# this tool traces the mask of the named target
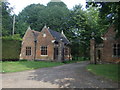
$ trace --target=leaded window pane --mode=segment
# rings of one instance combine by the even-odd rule
[[[41,46],[41,55],[47,55],[47,46]]]
[[[26,56],[30,56],[31,54],[31,47],[26,47]]]

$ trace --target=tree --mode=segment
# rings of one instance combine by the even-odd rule
[[[52,2],[52,0],[47,4],[48,7],[52,7],[56,6],[68,8],[67,7],[65,3],[61,1],[59,2]]]
[[[46,5],[48,6],[46,6],[39,4],[32,4],[23,9],[21,13],[19,14],[17,19],[18,19],[17,25],[16,26],[18,31],[17,32],[21,33],[23,35],[24,32],[25,34],[26,28],[27,27],[30,25],[32,28],[33,29],[34,29],[38,31],[42,30],[42,29],[45,24],[51,28],[52,29],[57,31],[61,31],[63,28],[65,31],[65,25],[64,25],[67,19],[65,18],[68,16],[69,12],[68,8],[66,6],[63,2],[50,2]]]
[[[99,9],[99,14],[100,18],[99,23],[101,25],[101,29],[103,29],[105,31],[108,27],[109,25],[114,24],[116,28],[117,33],[116,36],[116,37],[120,37],[120,22],[119,24],[120,20],[120,15],[119,17],[120,13],[120,6],[118,2],[88,2],[87,4],[87,8],[91,7],[90,6],[94,7],[98,7]]]
[[[26,30],[29,25],[34,29],[39,31],[41,26],[41,22],[44,20],[39,21],[40,17],[41,18],[43,19],[41,14],[42,14],[42,12],[45,8],[45,6],[40,4],[33,4],[29,5],[25,8],[22,10],[22,13],[21,11],[16,19],[17,21],[16,22],[16,26],[17,30],[16,33],[20,33],[21,35],[22,36],[23,36]],[[41,13],[39,13],[40,11]]]
[[[89,46],[89,42],[91,34],[91,28],[89,24],[88,25],[88,20],[86,16],[87,12],[86,14],[86,11],[83,10],[81,5],[77,5],[72,9],[74,10],[71,10],[69,23],[70,29],[74,34],[74,37],[72,37],[73,45],[74,49],[76,48],[77,52],[78,50],[77,55],[80,56],[81,54],[85,57],[86,56],[88,56],[88,51],[87,50]],[[75,44],[79,46],[75,47],[74,46]],[[80,48],[81,46],[82,48],[83,49]],[[72,51],[76,51],[74,50],[72,50]]]
[[[99,43],[101,43],[101,39],[100,37],[103,31],[104,30],[99,29],[101,28],[99,24],[99,9],[95,7],[90,7],[86,10],[83,10],[81,5],[77,5],[72,9],[74,10],[71,10],[70,16],[69,23],[68,23],[70,27],[69,30],[73,32],[72,41],[71,39],[73,46],[72,44],[73,54],[76,54],[76,49],[77,51],[77,55],[80,56],[81,56],[81,55],[85,57],[88,56],[89,56],[89,46],[92,32],[96,33],[95,34],[96,41]],[[75,46],[77,47],[74,47]]]
[[[2,2],[2,35],[5,36],[7,35],[8,36],[12,34],[12,23],[13,19],[12,21],[12,15],[10,14],[11,12],[11,8],[9,6],[10,3],[9,3],[5,1],[6,2]]]
[[[100,23],[101,20],[99,14],[99,8],[95,7],[91,7],[87,8],[87,9],[86,13],[87,11],[86,15],[88,23],[91,28],[91,32],[90,33],[94,32],[95,34],[94,38],[95,37],[96,38],[96,42],[99,43],[101,43],[102,39],[101,41],[101,36],[104,32],[105,31]]]

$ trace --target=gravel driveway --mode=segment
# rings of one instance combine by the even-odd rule
[[[21,72],[11,73],[5,74],[1,74],[2,76],[2,87],[5,88],[118,88],[118,84],[114,82],[106,80],[100,77],[94,75],[89,72],[85,69],[86,65],[90,62],[79,62],[81,63],[76,63],[63,65],[55,67],[45,68],[38,69],[34,70],[32,70]]]

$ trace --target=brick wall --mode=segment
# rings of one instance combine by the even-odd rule
[[[40,32],[38,32],[34,31],[29,28],[26,32],[23,38],[23,40],[21,50],[20,59],[35,60],[33,59],[38,60],[44,60],[51,61],[55,61],[54,58],[54,48],[56,45],[51,41],[56,39],[51,35],[51,34],[48,29],[49,28],[42,28],[44,29]],[[47,46],[47,55],[41,55],[41,46]],[[31,51],[32,51],[30,56],[26,56],[26,47],[31,47]],[[68,60],[70,57],[71,59],[70,49],[66,46],[63,48],[67,47],[68,49],[69,54],[67,55],[63,55],[65,56],[64,58]],[[36,46],[35,43],[35,38],[36,36],[33,35],[36,35],[36,32],[38,36],[37,37],[36,40],[37,38]],[[59,46],[59,43],[57,47],[59,48],[60,44]],[[35,50],[35,45],[36,47],[36,53]],[[61,50],[59,49],[58,49],[59,51]]]
[[[38,40],[37,44],[36,53],[36,59],[41,60],[51,60],[49,61],[53,60],[54,48],[54,43],[53,45],[52,40],[54,40],[54,39],[50,33],[47,29],[47,28],[43,30],[42,30],[39,35],[37,39]],[[47,46],[48,55],[45,56],[41,55],[41,52],[40,47],[43,46]],[[43,37],[43,34],[46,34],[46,37]]]
[[[22,42],[21,52],[20,57],[20,59],[24,59],[33,60],[34,59],[34,55],[35,51],[34,53],[35,50],[34,37],[32,33],[32,30],[27,30]],[[31,55],[30,56],[26,56],[26,47],[27,47],[30,46],[31,48]]]
[[[99,45],[96,45],[96,52],[95,50],[96,57],[95,57],[98,62],[98,51],[99,49],[101,53],[100,57],[101,56],[100,62],[101,61],[110,62],[114,62],[116,60],[120,60],[120,57],[115,57],[113,54],[113,45],[117,43],[119,43],[120,45],[120,38],[116,39],[115,40],[115,36],[116,34],[115,29],[113,25],[111,25],[107,31],[102,38],[103,38],[103,44],[100,44],[104,46],[101,47],[99,43]],[[94,46],[92,42],[91,43],[91,48]],[[94,53],[94,51],[91,51],[91,53]],[[92,57],[94,56],[91,56],[91,59],[94,59]]]
[[[115,36],[116,34],[114,26],[111,26],[108,30],[107,34],[106,32],[104,36],[105,40],[103,42],[104,45],[103,50],[104,51],[103,54],[104,54],[103,59],[104,61],[108,61],[111,62],[117,59],[120,59],[120,58],[116,57],[113,56],[113,45],[117,43],[120,43],[120,38],[116,40],[115,41]]]

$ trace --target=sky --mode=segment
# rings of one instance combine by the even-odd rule
[[[48,5],[46,4],[52,0],[49,0],[8,0],[9,4],[10,2],[10,7],[13,7],[14,8],[13,12],[14,10],[14,13],[18,15],[18,13],[22,11],[22,9],[24,9],[27,5],[34,4],[32,3],[36,4],[41,3],[39,4]],[[70,9],[74,8],[72,7],[79,4],[83,5],[84,8],[85,6],[85,4],[86,0],[61,0],[62,1],[66,4],[69,9]],[[55,0],[53,0],[53,1],[57,1]],[[57,0],[58,1],[60,0]]]

